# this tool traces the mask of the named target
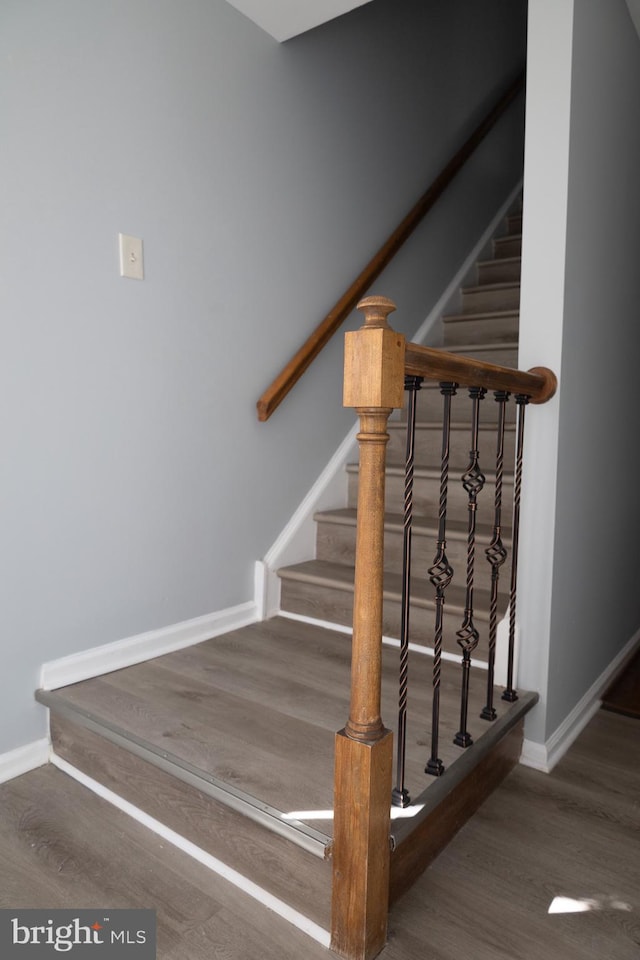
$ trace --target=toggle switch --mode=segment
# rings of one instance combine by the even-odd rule
[[[144,280],[143,248],[142,239],[120,233],[119,238],[120,276],[138,280]]]

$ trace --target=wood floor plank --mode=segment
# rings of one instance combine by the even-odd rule
[[[346,635],[276,617],[177,652],[57,691],[67,702],[83,708],[146,739],[159,747],[282,810],[331,808],[334,736],[348,716],[350,640]],[[408,732],[406,765],[407,787],[415,797],[434,781],[423,774],[430,750],[432,659],[412,652],[409,662]],[[460,669],[457,664],[445,662],[442,669],[440,757],[448,767],[461,755],[452,740],[459,726]],[[385,646],[383,650],[382,714],[389,729],[396,728],[398,649]],[[486,672],[471,671],[469,729],[476,740],[489,726],[478,717],[485,698]],[[495,697],[500,710],[505,706]]]
[[[144,907],[158,910],[158,960],[210,960],[211,956],[253,960],[296,960],[301,956],[326,959],[326,951],[299,931],[160,838],[92,794],[54,768],[47,766],[0,787],[0,849],[3,866],[0,899],[1,907],[135,908]]]
[[[624,800],[615,787],[615,768],[606,749],[607,738],[624,735],[624,717],[617,718],[623,724],[611,724],[600,712],[554,773],[548,776],[519,766],[392,911],[391,926],[395,933],[385,954],[387,960],[406,958],[401,946],[408,936],[429,945],[429,956],[450,960],[463,955],[479,960],[503,959],[536,960],[541,956],[561,960],[599,960],[603,957],[627,960],[638,957],[640,949],[640,809],[638,793],[629,793]],[[588,755],[593,766],[608,761],[612,778],[599,786],[582,782],[580,769],[571,771],[575,757]],[[576,914],[548,914],[552,900],[558,896],[596,901],[598,909]],[[626,762],[619,758],[622,777],[626,776]]]
[[[380,960],[604,960],[636,960],[640,954],[639,794],[618,785],[636,785],[637,769],[616,745],[628,740],[632,761],[636,750],[637,734],[627,718],[600,711],[551,776],[519,766],[405,896],[392,907],[390,938]],[[46,767],[0,786],[0,906],[151,907],[158,910],[159,960],[264,960],[327,960],[329,953],[293,928],[90,794],[56,770]],[[557,896],[594,900],[599,909],[574,914],[548,914],[550,903]],[[598,776],[584,777],[587,769],[600,770]]]

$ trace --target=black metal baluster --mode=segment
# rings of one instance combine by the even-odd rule
[[[497,432],[496,477],[494,508],[494,522],[492,540],[485,552],[487,559],[491,566],[491,582],[489,628],[487,693],[486,704],[479,715],[483,719],[491,721],[496,719],[497,714],[493,705],[495,666],[495,654],[497,631],[497,614],[500,568],[507,556],[507,552],[503,544],[501,536],[502,529],[501,524],[504,457],[505,407],[510,394],[505,391],[496,391],[494,395],[499,408]]]
[[[524,439],[525,415],[526,407],[529,402],[529,397],[518,393],[515,398],[518,411],[516,449],[516,464],[514,488],[512,552],[509,611],[509,634],[507,680],[507,686],[502,695],[502,699],[512,703],[518,699],[518,695],[513,686],[513,679],[517,592],[517,575],[520,509]]]
[[[404,808],[410,804],[410,795],[405,786],[405,769],[407,713],[409,636],[411,555],[413,506],[413,486],[415,449],[416,395],[423,381],[422,377],[406,376],[405,381],[405,389],[408,393],[407,433],[406,448],[404,499],[402,598],[402,612],[400,642],[399,699],[397,743],[397,766],[396,785],[392,792],[392,804]]]
[[[458,643],[463,650],[460,728],[454,738],[454,744],[463,747],[468,747],[474,742],[467,729],[468,701],[471,658],[471,654],[477,645],[480,636],[473,623],[473,592],[475,549],[475,536],[477,505],[477,498],[485,483],[485,478],[479,467],[479,454],[478,445],[480,401],[484,398],[486,391],[483,387],[471,387],[468,392],[473,403],[470,460],[468,468],[462,478],[463,486],[468,495],[468,527],[466,593],[464,617],[462,626],[456,635]]]
[[[441,776],[445,769],[442,761],[438,756],[440,691],[441,675],[441,660],[443,637],[443,624],[445,592],[453,576],[453,570],[448,561],[446,554],[446,524],[450,445],[451,399],[456,394],[457,384],[442,382],[440,386],[444,401],[439,508],[439,522],[437,548],[434,563],[429,569],[430,580],[436,590],[436,606],[434,644],[431,755],[425,768],[425,773],[436,776]]]

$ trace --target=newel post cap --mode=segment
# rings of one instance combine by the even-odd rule
[[[396,309],[395,304],[387,297],[373,296],[360,301],[357,308],[363,311],[365,318],[364,326],[356,331],[348,332],[345,336],[345,368],[343,405],[347,407],[376,407],[388,409],[402,407],[404,399],[404,378],[405,338],[390,327],[387,320],[389,313]]]

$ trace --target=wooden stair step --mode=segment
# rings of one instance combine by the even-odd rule
[[[453,346],[463,346],[470,343],[517,343],[519,330],[519,309],[500,310],[452,315],[443,317],[444,332],[444,349],[449,350]]]
[[[521,234],[514,234],[497,238],[493,240],[493,245],[494,255],[495,259],[504,258],[520,257],[522,253],[522,238]]]
[[[352,625],[354,567],[320,560],[313,560],[279,569],[278,574],[281,579],[281,610],[337,624]],[[417,644],[432,646],[434,627],[434,589],[429,581],[416,577],[412,581],[411,616],[411,640]],[[452,583],[447,590],[444,620],[444,649],[451,654],[460,654],[460,649],[455,640],[455,633],[460,627],[464,614],[465,588]],[[400,634],[401,612],[401,575],[387,572],[384,579],[383,616],[383,630],[386,637],[398,638]],[[485,590],[473,591],[476,604],[474,620],[481,636],[475,659],[481,661],[486,660],[489,597]],[[500,615],[504,614],[507,605],[505,600],[500,605]]]
[[[482,313],[490,311],[513,310],[518,310],[520,301],[520,284],[519,280],[515,282],[503,282],[485,283],[481,285],[463,288],[461,292],[462,298],[462,309],[464,313]]]
[[[458,353],[464,356],[507,367],[518,368],[518,344],[513,342],[500,342],[490,343],[478,342],[461,345],[454,345],[447,349],[452,353]]]
[[[246,815],[246,811],[218,801],[207,792],[209,785],[205,779],[189,782],[175,775],[169,763],[162,766],[104,736],[104,730],[92,729],[84,718],[50,701],[52,745],[56,755],[136,807],[237,871],[326,929],[330,922],[330,865],[308,850],[292,845],[284,835],[273,832]]]
[[[443,414],[443,400],[438,382],[424,380],[418,396],[418,419],[424,414],[425,419]],[[466,423],[469,429],[471,421],[472,402],[469,397],[469,390],[465,387],[459,387],[452,399],[452,417],[458,422]],[[482,403],[480,417],[481,424],[486,425],[490,424],[495,426],[498,418],[499,406],[492,394],[488,393]],[[512,398],[507,404],[505,412],[507,423],[515,422],[516,416],[516,405]],[[389,421],[390,425],[394,423],[406,423],[406,402],[405,407],[394,417]]]
[[[413,503],[414,515],[438,517],[440,486],[440,469],[419,466],[414,468]],[[403,465],[388,464],[386,472],[385,495],[386,511],[392,513],[404,512],[405,469]],[[461,478],[462,470],[457,469],[450,472],[448,495],[448,510],[451,517],[462,519],[467,515],[468,503],[468,496],[462,485]],[[483,467],[485,483],[477,502],[477,522],[493,523],[495,486],[495,473]],[[357,506],[358,472],[358,464],[349,464],[347,468],[348,478],[348,506],[353,508]],[[513,502],[513,476],[506,474],[503,478],[502,505],[505,517],[510,516]]]
[[[414,447],[414,465],[440,469],[442,444],[442,422],[419,420],[416,424]],[[470,421],[451,423],[449,446],[450,469],[454,470],[460,467],[463,471],[468,465],[471,440],[470,431]],[[497,438],[495,422],[486,422],[484,417],[485,409],[496,404],[489,394],[482,402],[480,410],[479,445],[480,459],[483,469],[489,465],[495,468]],[[387,464],[404,466],[406,455],[406,423],[402,421],[393,421],[388,424],[389,442],[387,448]],[[506,471],[513,470],[515,459],[515,424],[510,422],[505,424],[504,449],[504,463]]]
[[[351,507],[338,510],[324,511],[315,515],[317,526],[316,559],[353,567],[355,562],[356,510]],[[434,562],[438,532],[437,519],[417,516],[414,520],[412,530],[412,569],[426,579],[428,569]],[[384,546],[384,570],[393,573],[402,569],[404,523],[402,514],[386,514],[385,519]],[[459,574],[466,569],[467,539],[468,525],[466,521],[449,519],[447,526],[447,557],[454,570]],[[483,552],[491,542],[492,528],[485,524],[478,524],[476,531],[476,549],[475,584],[478,589],[488,592],[490,588],[491,568]],[[499,583],[501,593],[506,594],[509,589],[508,565],[503,570]],[[503,527],[503,541],[506,548],[510,550],[511,542],[508,529]]]
[[[478,284],[490,283],[513,282],[519,282],[521,275],[521,256],[505,257],[491,260],[481,261],[477,263]]]
[[[514,213],[507,217],[507,230],[509,234],[516,235],[521,235],[522,231],[522,212]]]

